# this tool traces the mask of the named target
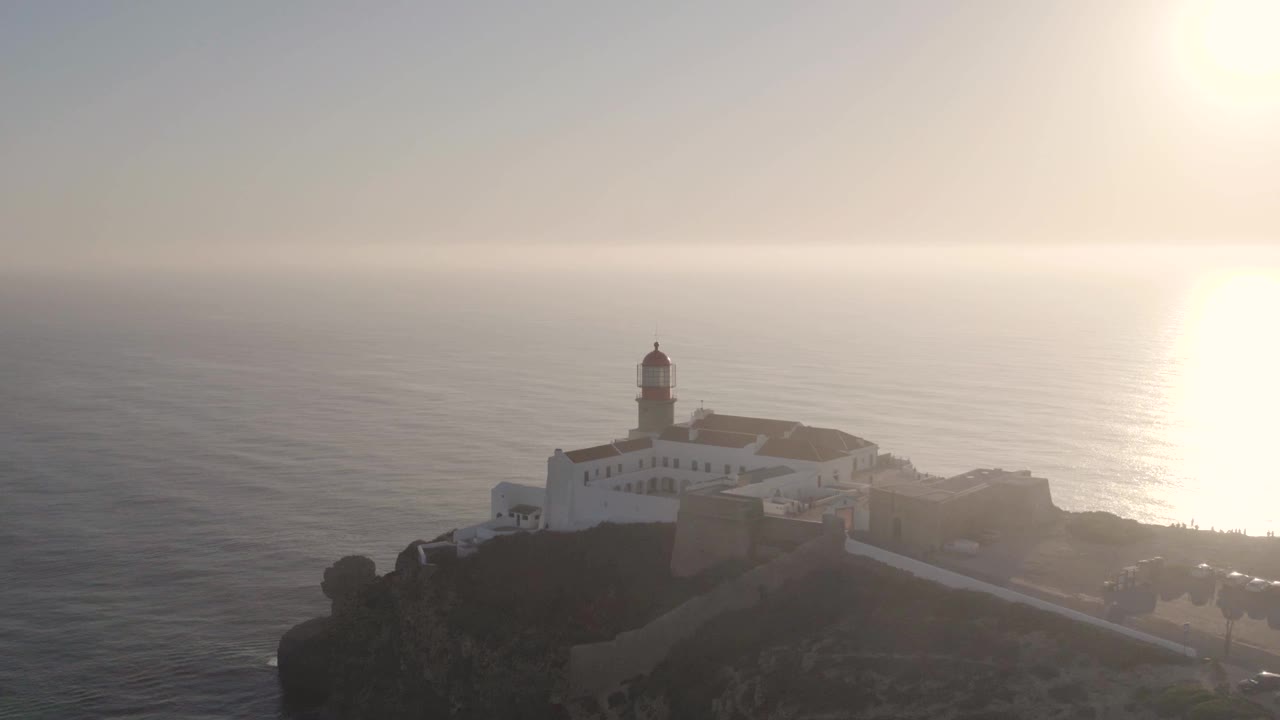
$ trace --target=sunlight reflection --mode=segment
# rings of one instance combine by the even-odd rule
[[[1184,337],[1186,357],[1182,387],[1182,441],[1191,480],[1187,501],[1174,504],[1185,507],[1199,507],[1199,517],[1248,517],[1251,533],[1275,528],[1273,508],[1280,499],[1273,462],[1280,424],[1277,419],[1280,408],[1280,274],[1243,273],[1227,276],[1207,285]],[[1220,490],[1227,487],[1242,489],[1242,494],[1230,495]]]

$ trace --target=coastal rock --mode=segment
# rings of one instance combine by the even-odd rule
[[[325,595],[332,601],[331,614],[336,617],[346,612],[359,595],[360,591],[377,580],[376,565],[373,560],[365,556],[351,555],[342,558],[325,570],[321,587]]]
[[[325,700],[329,692],[330,672],[335,644],[334,620],[328,617],[317,617],[294,626],[281,637],[277,651],[277,663],[278,677],[284,697],[291,704],[305,707],[319,704]]]

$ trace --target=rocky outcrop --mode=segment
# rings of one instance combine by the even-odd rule
[[[319,704],[327,698],[330,684],[329,678],[330,666],[333,660],[335,639],[333,630],[334,620],[329,617],[317,617],[294,626],[281,637],[277,651],[277,664],[279,681],[284,695],[289,702],[303,707]]]
[[[674,537],[672,525],[606,525],[579,533],[545,533],[499,538],[486,543],[480,552],[462,559],[444,553],[433,557],[430,569],[418,566],[415,540],[397,558],[397,570],[378,577],[367,558],[344,558],[325,571],[324,592],[333,602],[333,615],[296,626],[282,637],[278,659],[281,686],[290,705],[321,706],[324,717],[385,720],[435,718],[560,718],[565,714],[559,703],[565,692],[569,646],[602,640],[644,623],[707,588],[707,581],[675,579],[667,569]]]
[[[319,704],[328,697],[331,686],[331,671],[338,659],[345,620],[359,615],[361,598],[378,579],[375,562],[365,556],[346,556],[324,570],[321,590],[331,601],[331,616],[313,618],[292,628],[282,636],[277,649],[277,664],[279,681],[286,700],[294,705],[309,706]]]
[[[351,605],[355,603],[361,592],[378,578],[374,561],[366,556],[345,556],[325,570],[321,587],[322,592],[331,600],[331,615],[338,616],[350,611]]]
[[[433,555],[428,569],[416,564],[418,540],[405,549],[398,569],[379,577],[367,558],[344,558],[326,571],[324,590],[333,602],[333,615],[297,625],[281,639],[278,665],[288,704],[315,707],[326,720],[465,718],[587,719],[884,717],[919,718],[983,718],[1144,716],[1134,688],[1196,680],[1196,668],[1149,647],[1025,606],[1011,605],[982,594],[944,588],[879,564],[843,556],[837,567],[792,578],[748,608],[720,613],[677,644],[659,664],[621,681],[621,690],[587,698],[573,698],[567,680],[570,648],[612,640],[620,633],[644,627],[696,595],[705,597],[722,577],[674,578],[668,568],[675,536],[671,525],[608,525],[577,533],[543,533],[497,538],[470,556]]]

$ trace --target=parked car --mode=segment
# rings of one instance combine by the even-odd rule
[[[1252,579],[1251,577],[1242,573],[1233,571],[1223,578],[1223,585],[1227,587],[1233,587],[1238,588],[1243,587],[1249,583]]]
[[[1192,578],[1201,579],[1212,577],[1215,573],[1215,569],[1211,566],[1205,563],[1200,563],[1189,571]]]
[[[1237,686],[1240,692],[1246,694],[1251,694],[1274,690],[1280,690],[1280,674],[1264,671],[1250,678],[1240,681]]]
[[[1248,582],[1245,587],[1246,591],[1253,593],[1262,593],[1267,590],[1270,585],[1269,581],[1261,578],[1256,578]]]

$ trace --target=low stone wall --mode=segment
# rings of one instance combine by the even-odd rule
[[[677,643],[691,636],[705,623],[725,612],[753,607],[768,593],[776,590],[786,582],[838,562],[842,554],[843,529],[837,522],[825,532],[788,553],[720,585],[710,592],[689,600],[641,628],[621,633],[612,640],[575,646],[570,649],[569,668],[569,690],[572,697],[596,696],[610,692],[629,680],[647,674],[663,660]]]
[[[1195,657],[1195,652],[1193,648],[1158,637],[1037,598],[891,552],[875,546],[849,539],[845,541],[845,549],[850,554],[865,557],[908,572],[917,577],[935,582],[948,587],[983,592],[1007,601],[1029,605],[1079,622],[1097,627],[1186,656]]]
[[[769,545],[785,548],[794,548],[821,534],[824,526],[821,521],[803,520],[765,515],[759,520],[757,542],[763,545]]]

